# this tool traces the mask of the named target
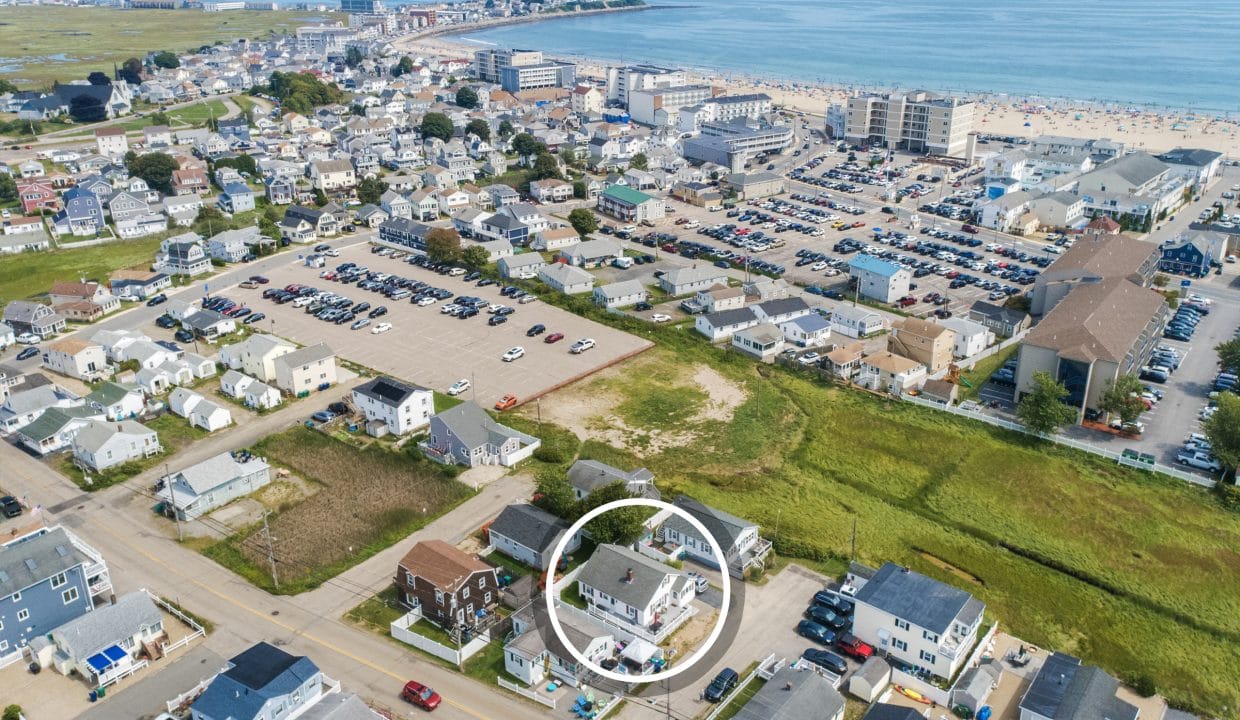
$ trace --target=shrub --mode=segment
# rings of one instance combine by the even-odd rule
[[[19,720],[22,716],[22,708],[16,704],[11,704],[4,708],[2,716],[3,720]]]

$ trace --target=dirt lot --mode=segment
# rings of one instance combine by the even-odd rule
[[[308,429],[299,427],[264,439],[256,450],[274,463],[285,465],[321,489],[298,503],[280,503],[281,511],[270,517],[270,532],[275,539],[282,589],[301,583],[309,586],[362,558],[419,528],[465,499],[470,493],[464,485],[445,476],[436,465],[374,446],[362,451]],[[231,538],[206,552],[227,565],[248,565],[256,582],[264,580],[267,566],[266,546],[261,529],[254,529],[245,536]]]
[[[388,314],[371,322],[389,321],[394,329],[382,335],[371,334],[369,328],[351,331],[348,326],[323,322],[288,304],[278,305],[257,295],[259,291],[237,290],[231,294],[269,317],[260,323],[261,327],[304,344],[325,342],[346,359],[443,392],[458,379],[470,379],[475,390],[465,396],[487,407],[507,393],[514,393],[523,401],[574,379],[587,376],[619,358],[649,347],[648,341],[593,322],[541,302],[519,305],[500,297],[498,286],[481,287],[370,253],[365,245],[346,249],[329,266],[352,261],[380,271],[420,280],[459,294],[472,295],[517,308],[506,324],[488,327],[486,314],[464,321],[439,313],[440,304],[420,308],[407,301],[390,301],[376,293],[318,278],[319,270],[292,264],[270,272],[271,286],[282,287],[292,283],[307,284],[390,309]],[[595,338],[596,348],[580,355],[571,355],[567,349],[576,339]],[[527,355],[513,363],[502,362],[501,355],[513,346],[523,346]],[[525,332],[536,323],[548,328],[542,337],[527,338]],[[565,340],[550,345],[543,342],[547,334],[562,333]]]

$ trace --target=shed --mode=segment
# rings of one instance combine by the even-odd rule
[[[883,658],[876,656],[870,656],[861,666],[855,674],[849,679],[848,690],[850,694],[867,702],[872,702],[877,698],[882,695],[891,679],[891,667]]]
[[[977,711],[984,705],[992,690],[998,686],[1001,670],[992,662],[985,662],[964,672],[951,692],[950,698],[952,706],[963,705],[967,707],[976,715]]]

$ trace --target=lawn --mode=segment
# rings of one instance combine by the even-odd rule
[[[264,439],[253,448],[255,453],[311,482],[321,485],[321,491],[269,519],[271,535],[277,538],[276,553],[280,580],[279,593],[295,594],[314,587],[381,550],[401,540],[466,499],[470,492],[441,468],[408,451],[391,451],[376,443],[362,450],[300,426]],[[261,529],[254,528],[225,539],[204,550],[205,554],[268,591],[277,591],[272,582]]]
[[[52,283],[58,281],[75,281],[80,277],[98,280],[106,284],[109,273],[118,269],[134,267],[149,268],[162,240],[158,237],[126,241],[118,241],[91,247],[22,254],[0,262],[0,301],[30,298],[46,294]]]
[[[1014,358],[1019,350],[1019,344],[1015,343],[1009,347],[977,362],[972,369],[961,373],[962,378],[973,386],[960,385],[959,400],[974,399],[979,397],[981,388],[993,374],[1009,360]]]
[[[154,420],[144,424],[157,432],[163,449],[159,454],[117,465],[100,472],[93,471],[85,472],[75,464],[72,454],[65,455],[61,460],[59,470],[85,491],[98,491],[124,481],[160,464],[165,463],[181,449],[190,443],[209,435],[206,430],[190,426],[186,419],[167,413]],[[92,479],[89,484],[85,481],[86,474]]]
[[[0,47],[5,48],[5,65],[13,68],[3,76],[20,87],[49,86],[53,80],[65,81],[84,78],[92,71],[111,73],[114,64],[118,66],[130,57],[143,58],[148,51],[165,50],[184,52],[207,44],[244,38],[266,37],[269,31],[288,32],[307,23],[308,14],[331,21],[344,17],[334,13],[237,11],[225,13],[208,13],[192,10],[124,10],[105,8],[43,6],[8,6],[0,16]]]
[[[1128,470],[1097,457],[935,411],[823,385],[780,368],[764,367],[670,331],[659,334],[660,347],[596,378],[542,398],[542,415],[562,417],[564,406],[587,405],[624,387],[623,402],[606,405],[606,418],[582,418],[570,424],[589,434],[579,454],[626,468],[650,467],[666,499],[682,492],[761,524],[780,554],[834,564],[848,557],[854,518],[859,559],[874,565],[893,560],[978,594],[1007,631],[1039,645],[1077,654],[1127,680],[1147,675],[1176,704],[1213,712],[1240,705],[1240,693],[1226,669],[1240,663],[1240,515],[1228,511],[1209,493],[1173,480]],[[705,363],[744,391],[744,399],[731,411],[731,422],[695,418],[667,405],[668,390],[676,390],[696,408],[701,401],[685,367]],[[650,423],[647,434],[616,435],[615,427],[641,428]]]
[[[716,717],[716,720],[729,720],[739,713],[748,701],[765,685],[766,681],[759,677],[756,677],[738,692],[734,693],[728,700],[727,704]]]

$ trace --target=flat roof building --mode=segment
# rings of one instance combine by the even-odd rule
[[[875,93],[858,95],[848,99],[846,113],[845,140],[852,143],[873,145],[935,155],[964,156],[968,135],[973,129],[975,104],[955,98],[946,98],[924,91],[913,91],[908,93],[879,94]]]

